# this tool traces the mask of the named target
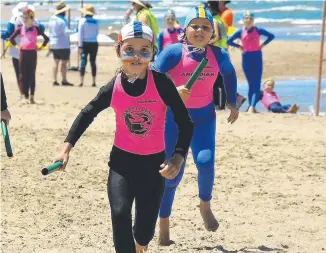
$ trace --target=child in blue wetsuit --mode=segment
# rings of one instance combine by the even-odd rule
[[[248,97],[249,101],[249,105],[248,112],[254,113],[257,112],[255,108],[260,99],[260,89],[263,69],[262,48],[272,41],[274,39],[274,35],[262,28],[254,26],[254,15],[251,11],[246,11],[243,16],[243,20],[244,24],[243,28],[236,31],[227,41],[228,45],[239,48],[243,51],[242,56],[242,66],[249,86]],[[262,35],[268,37],[260,46],[260,36]],[[241,45],[234,43],[235,39],[241,39]]]
[[[201,6],[192,9],[187,15],[184,26],[183,43],[178,43],[170,46],[162,51],[152,66],[154,70],[167,74],[174,82],[187,108],[194,123],[195,127],[191,145],[194,160],[198,170],[198,181],[200,204],[200,210],[205,226],[208,231],[216,231],[218,227],[218,223],[210,207],[210,203],[214,181],[215,140],[216,122],[216,117],[213,100],[213,86],[219,72],[223,77],[227,98],[228,106],[231,111],[228,121],[232,123],[235,122],[238,116],[238,109],[236,108],[237,90],[237,80],[235,70],[231,63],[227,52],[221,48],[209,45],[210,40],[215,37],[214,32],[213,18],[209,10]],[[160,214],[160,223],[159,244],[164,245],[168,245],[171,243],[169,235],[169,219],[176,190],[176,188],[180,182],[184,173],[185,163],[184,163],[177,177],[172,180],[166,180],[164,196],[161,203]],[[173,148],[177,140],[178,129],[174,121],[172,112],[168,110],[166,122],[166,153],[168,159],[173,154]],[[197,79],[190,91],[183,85],[185,85],[196,68],[205,56],[208,60],[208,64]]]

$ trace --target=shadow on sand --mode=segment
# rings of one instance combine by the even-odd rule
[[[224,247],[220,245],[216,245],[218,246],[210,247],[206,246],[202,247],[199,247],[193,248],[198,251],[205,250],[214,250],[214,252],[227,253],[264,253],[268,252],[275,253],[285,253],[288,246],[284,245],[283,248],[273,248],[267,247],[263,245],[256,248],[242,248],[238,250],[230,250],[224,249]]]

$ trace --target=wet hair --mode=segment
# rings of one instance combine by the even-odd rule
[[[275,84],[275,80],[273,78],[269,78],[265,80],[263,84],[264,87],[267,83],[271,82],[269,83],[272,83],[274,86]]]

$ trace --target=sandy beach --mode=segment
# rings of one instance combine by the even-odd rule
[[[190,156],[185,175],[178,190],[171,220],[171,237],[176,243],[168,247],[158,247],[154,237],[148,252],[155,253],[207,253],[211,252],[226,253],[268,252],[315,253],[326,252],[326,193],[325,189],[326,175],[326,117],[314,117],[306,115],[278,115],[265,113],[253,115],[241,113],[238,121],[233,125],[227,124],[228,111],[218,113],[216,150],[216,174],[212,205],[220,224],[219,231],[211,233],[204,230],[198,207],[197,171]],[[108,157],[113,141],[115,128],[113,111],[109,109],[101,113],[73,149],[66,172],[54,173],[44,178],[40,172],[43,167],[49,165],[61,147],[64,139],[73,121],[79,112],[96,94],[99,88],[111,79],[119,65],[113,48],[100,48],[98,58],[98,87],[92,89],[89,65],[84,87],[52,87],[52,57],[45,57],[46,51],[39,52],[37,72],[36,105],[22,105],[17,101],[18,91],[10,56],[0,61],[12,119],[9,130],[15,158],[9,159],[5,155],[3,139],[1,142],[1,253],[114,253],[106,186],[108,171]],[[314,42],[280,42],[276,41],[264,49],[264,77],[283,79],[290,77],[317,77],[319,44]],[[241,56],[239,51],[231,51],[231,56],[240,80],[244,80],[241,66]],[[68,80],[77,86],[79,82],[78,72],[68,72]],[[74,54],[71,64],[76,66],[77,60]]]

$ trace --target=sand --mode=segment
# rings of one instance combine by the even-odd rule
[[[306,115],[241,114],[239,119],[233,126],[226,123],[228,112],[218,112],[216,150],[216,172],[212,206],[220,224],[219,231],[212,233],[204,230],[198,207],[197,171],[190,157],[185,175],[178,190],[171,220],[171,237],[176,243],[168,247],[157,247],[156,238],[150,243],[149,252],[175,253],[216,252],[220,253],[269,252],[317,253],[326,251],[326,193],[325,189],[326,175],[326,117],[314,117]],[[54,173],[44,178],[39,171],[49,164],[60,149],[71,124],[79,112],[96,94],[99,88],[91,88],[89,67],[84,87],[52,87],[52,58],[45,58],[46,52],[40,52],[38,60],[36,98],[40,104],[22,106],[17,101],[18,91],[10,56],[3,60],[1,65],[12,118],[9,128],[15,158],[9,159],[5,156],[4,144],[1,139],[1,253],[102,253],[113,252],[112,231],[106,188],[108,170],[107,163],[115,128],[113,111],[109,109],[101,113],[73,149],[66,172]],[[264,50],[265,65],[264,77],[275,76],[283,79],[292,76],[316,77],[319,44],[312,42],[274,42]],[[100,48],[98,62],[99,75],[97,84],[101,86],[111,79],[119,64],[112,48]],[[243,79],[239,52],[231,52],[233,62],[241,79]],[[69,72],[68,79],[75,84],[79,84],[78,72]]]

